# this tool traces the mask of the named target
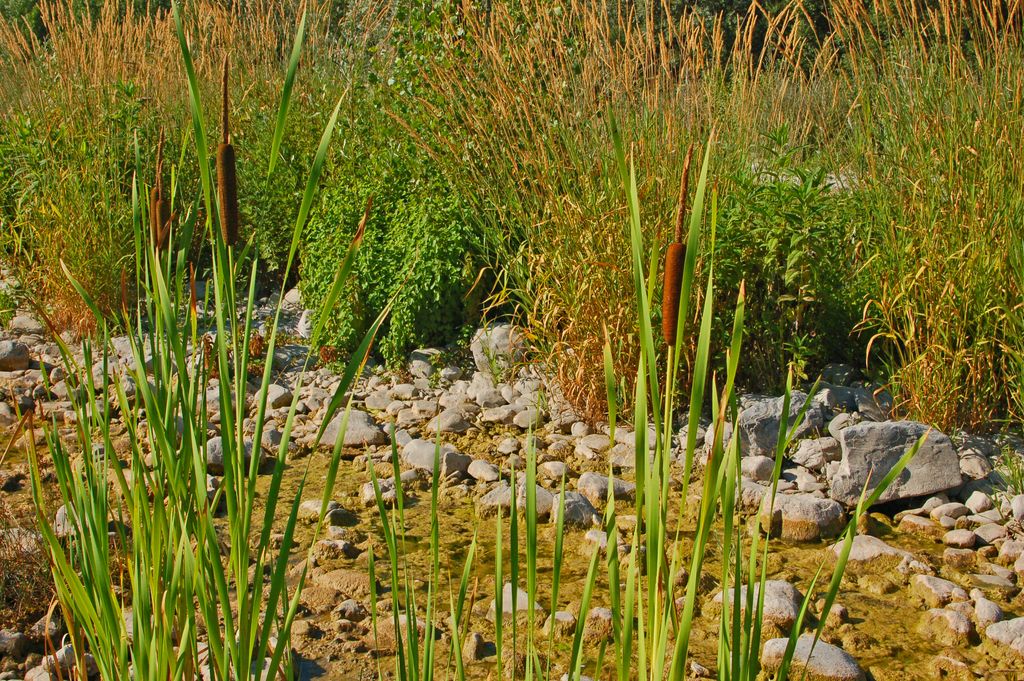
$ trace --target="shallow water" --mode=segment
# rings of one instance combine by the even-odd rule
[[[910,596],[907,586],[908,578],[893,570],[870,569],[848,571],[837,601],[849,610],[848,623],[826,628],[825,639],[843,646],[877,681],[936,678],[930,668],[936,655],[949,654],[969,664],[973,671],[988,678],[1016,679],[1024,673],[1024,663],[998,653],[986,643],[951,649],[918,629],[925,607]],[[492,641],[494,627],[483,617],[494,593],[495,519],[477,516],[473,492],[442,486],[439,509],[442,598],[440,619],[448,619],[448,588],[455,590],[471,540],[476,532],[478,546],[470,582],[472,609],[470,628]],[[377,561],[378,580],[386,582],[386,554],[377,507],[363,507],[359,498],[360,486],[370,479],[365,463],[344,459],[332,497],[355,515],[356,523],[342,532],[364,552],[358,559],[334,561],[324,566],[367,570],[366,550],[372,545]],[[328,638],[297,642],[301,653],[308,658],[302,665],[304,678],[355,679],[375,677],[378,661],[385,671],[394,668],[389,654],[377,659],[369,652],[345,652],[339,641]],[[405,511],[406,521],[403,566],[407,565],[423,607],[429,573],[430,489],[410,491]],[[827,567],[819,581],[818,593],[826,589],[831,566],[827,544],[793,544],[772,540],[768,564],[769,578],[790,580],[802,593],[823,561]],[[708,606],[721,578],[719,543],[711,541],[701,597],[704,612],[697,619],[690,646],[690,658],[714,670],[717,649],[718,611]],[[566,530],[558,609],[577,611],[593,546],[584,540],[583,530]],[[314,452],[290,462],[282,488],[275,523],[282,528],[292,500],[304,475],[308,485],[301,498],[318,500],[329,461],[325,453]],[[912,551],[936,569],[936,573],[969,589],[973,586],[968,576],[942,566],[942,544],[894,530],[887,519],[876,514],[871,529],[889,544]],[[538,528],[539,603],[549,611],[555,527],[545,522]],[[27,481],[19,492],[4,494],[2,500],[22,522],[31,524],[33,511]],[[491,451],[502,433],[458,439],[455,443],[465,452]],[[291,560],[300,564],[312,538],[312,526],[300,523]],[[570,640],[562,638],[555,643],[552,662],[559,678],[568,660]],[[1008,599],[989,593],[1009,617],[1024,614],[1024,599],[1019,595]],[[493,658],[466,667],[471,679],[493,677]],[[602,568],[591,607],[608,605],[605,572]],[[13,447],[2,468],[25,469],[25,451]],[[525,525],[520,523],[520,582],[525,589]],[[509,520],[504,518],[505,580],[509,573]],[[597,677],[593,665],[598,647],[589,644],[585,673]],[[438,665],[451,664],[446,640],[439,641]],[[690,520],[683,519],[684,556],[688,558]],[[621,514],[633,514],[632,505],[620,502],[616,511]],[[312,618],[327,628],[331,614]],[[270,476],[263,476],[259,485],[263,494]],[[578,473],[586,462],[569,461]],[[605,657],[607,670],[612,656],[610,647]],[[506,625],[507,647],[512,635]],[[388,596],[385,584],[380,598]]]

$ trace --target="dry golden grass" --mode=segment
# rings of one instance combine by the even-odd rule
[[[601,358],[605,324],[613,340],[617,373],[628,376],[637,354],[623,202],[613,186],[606,121],[610,108],[630,138],[650,243],[667,243],[685,148],[716,129],[720,140],[712,172],[727,193],[730,173],[752,167],[760,134],[786,126],[791,144],[805,146],[838,174],[855,177],[861,212],[849,251],[858,268],[847,276],[871,278],[862,333],[875,335],[869,367],[886,366],[904,413],[945,426],[983,426],[1007,415],[1021,383],[1008,362],[1024,348],[1020,335],[1007,332],[1007,312],[1019,305],[1021,282],[1011,274],[1005,254],[1012,251],[1020,203],[1005,186],[1021,186],[1021,42],[1022,9],[1019,3],[943,0],[925,8],[909,0],[842,0],[830,6],[831,32],[817,36],[800,1],[769,15],[756,3],[740,21],[735,42],[727,46],[723,21],[688,11],[657,31],[634,17],[609,14],[606,3],[571,2],[558,6],[531,0],[515,6],[497,2],[487,15],[468,3],[451,17],[449,50],[458,55],[424,71],[436,115],[450,123],[419,137],[489,224],[489,248],[502,277],[493,304],[517,303],[520,319],[558,373],[563,390],[582,414],[599,418],[605,409]],[[994,273],[1006,287],[993,289],[989,279]],[[957,140],[966,131],[972,143]]]

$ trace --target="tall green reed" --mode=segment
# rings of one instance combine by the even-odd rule
[[[274,353],[279,339],[282,294],[273,313],[262,371],[253,362],[254,301],[259,258],[248,243],[238,248],[226,242],[208,154],[206,122],[193,59],[177,5],[173,6],[175,25],[186,76],[202,195],[190,204],[171,190],[165,201],[179,203],[185,217],[170,229],[168,247],[162,250],[150,229],[137,147],[132,208],[137,268],[137,309],[123,307],[120,322],[128,330],[126,366],[115,372],[108,319],[65,267],[65,274],[95,316],[100,338],[84,344],[84,364],[77,363],[72,348],[58,340],[75,398],[76,426],[73,444],[62,441],[55,419],[44,427],[70,529],[68,540],[58,537],[45,504],[40,466],[43,453],[31,451],[33,493],[62,608],[83,680],[87,653],[93,657],[103,678],[234,679],[294,677],[289,638],[309,564],[308,552],[292,592],[286,584],[299,504],[307,480],[305,471],[293,496],[281,494],[289,443],[311,351],[298,375],[265,491],[257,493]],[[323,169],[338,113],[336,107],[322,134],[295,220],[285,272],[290,271]],[[347,423],[346,394],[361,368],[383,315],[371,327],[327,407],[318,439],[342,405],[342,434]],[[203,234],[208,245],[211,283],[202,310],[213,309],[213,318],[200,317],[190,252],[195,233]],[[208,488],[207,467],[212,408],[218,413],[224,476],[214,492]],[[361,228],[339,263],[324,309],[328,313],[341,295],[361,240]],[[339,434],[327,470],[313,542],[322,529],[345,438]],[[278,146],[297,63],[293,57],[282,95],[274,148]],[[302,49],[304,18],[296,36],[293,55]],[[93,358],[101,357],[101,378],[93,377]],[[212,335],[200,335],[200,326],[213,323]],[[282,530],[279,546],[272,539],[275,525]],[[322,324],[313,329],[314,346],[324,329]],[[115,432],[117,416],[128,437]],[[257,387],[248,382],[254,371],[260,376]],[[282,524],[278,519],[279,503],[286,513]]]

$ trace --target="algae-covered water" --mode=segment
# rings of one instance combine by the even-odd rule
[[[934,661],[943,654],[967,664],[971,671],[987,678],[1019,678],[1024,666],[984,642],[952,647],[920,625],[926,609],[908,590],[909,575],[900,574],[889,565],[851,567],[844,578],[838,601],[849,613],[845,622],[829,622],[823,637],[847,650],[877,681],[938,678]],[[485,617],[495,590],[496,525],[494,515],[480,515],[476,499],[481,492],[472,485],[441,483],[438,511],[441,575],[439,606],[442,633],[438,641],[437,666],[453,666],[448,635],[449,595],[455,593],[472,539],[476,536],[477,548],[470,578],[469,629],[493,643],[493,624]],[[394,668],[390,651],[376,652],[369,619],[351,627],[340,625],[332,607],[303,610],[293,644],[304,659],[303,676],[331,679],[375,678],[378,663],[385,672]],[[325,536],[344,539],[354,545],[359,555],[323,561],[311,574],[308,584],[316,587],[318,576],[337,569],[367,572],[371,547],[375,557],[380,601],[390,602],[387,556],[377,507],[363,505],[359,490],[370,479],[365,456],[349,451],[340,469],[332,497],[351,513],[348,521]],[[424,481],[407,490],[405,537],[400,564],[402,580],[407,574],[420,602],[419,617],[423,617],[429,576],[431,515],[429,485]],[[832,565],[827,543],[788,543],[772,539],[768,556],[768,578],[788,581],[804,593],[820,566],[826,566],[813,599],[826,589]],[[718,611],[710,601],[721,585],[720,528],[710,547],[701,586],[700,612],[690,643],[691,659],[710,669],[715,669],[718,640]],[[557,608],[577,615],[593,545],[582,529],[566,529]],[[890,519],[875,513],[869,530],[891,545],[910,551],[942,577],[969,589],[977,585],[977,579],[942,565],[942,544],[895,530]],[[289,504],[303,478],[308,482],[301,500],[319,499],[329,462],[327,453],[301,451],[288,465],[282,489],[275,522],[283,528]],[[546,613],[537,613],[536,626],[542,625],[550,604],[555,526],[543,521],[538,529],[539,603]],[[0,495],[9,517],[27,527],[35,521],[27,479],[18,490]],[[988,592],[1009,617],[1024,614],[1024,601],[1015,590]],[[554,679],[565,672],[572,637],[555,637],[551,658]],[[497,434],[463,437],[456,442],[460,449],[477,455],[492,450]],[[300,524],[290,561],[300,566],[312,541],[312,524]],[[688,562],[692,519],[679,511],[683,504],[677,503],[671,519],[680,524],[683,561]],[[1,468],[28,473],[24,449],[18,446],[10,448]],[[608,587],[603,560],[591,607],[608,607]],[[470,678],[494,678],[494,657],[467,665]],[[602,646],[588,640],[586,674],[597,678],[595,663]],[[510,573],[509,522],[505,517],[503,543],[506,582]],[[520,523],[520,584],[525,588],[525,525]],[[599,466],[570,458],[566,462],[575,473]],[[627,518],[633,511],[632,503],[619,502],[617,512]],[[610,671],[613,656],[610,646],[605,653],[605,672]],[[389,475],[390,464],[376,463],[378,475]],[[525,639],[525,622],[521,616],[516,638]],[[506,627],[506,648],[511,646],[511,626]],[[259,487],[262,495],[270,478],[263,476]],[[547,639],[538,633],[542,651],[547,651]],[[752,519],[747,519],[744,537],[753,529]],[[380,617],[380,626],[386,626],[390,615]],[[684,595],[681,583],[673,597]],[[680,485],[673,490],[682,499]]]

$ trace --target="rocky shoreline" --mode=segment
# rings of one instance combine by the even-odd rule
[[[930,432],[925,424],[890,419],[891,400],[878,388],[856,381],[850,367],[829,366],[815,394],[792,393],[790,420],[802,413],[772,506],[770,487],[783,404],[781,396],[743,395],[738,418],[726,436],[738,436],[743,454],[740,505],[758,527],[778,538],[790,557],[800,550],[818,561],[841,531],[867,482],[879,480],[912,443],[928,431],[924,446],[882,498],[884,513],[873,513],[856,539],[847,574],[852,586],[826,616],[831,626],[806,665],[812,679],[888,678],[883,665],[862,663],[879,652],[864,642],[864,622],[850,616],[857,591],[903,600],[916,635],[934,641],[935,651],[920,678],[973,678],[997,669],[1024,670],[1024,616],[1024,601],[1017,583],[1024,578],[1024,494],[1008,494],[997,466],[1002,449],[1020,447],[1013,439]],[[415,497],[433,470],[435,441],[442,441],[440,464],[444,504],[467,522],[525,502],[525,479],[509,472],[523,469],[526,437],[534,437],[538,453],[537,507],[542,520],[553,521],[563,478],[566,533],[580,549],[609,543],[598,522],[609,488],[628,514],[635,490],[633,432],[619,426],[612,441],[606,424],[594,426],[577,418],[536,368],[521,366],[522,353],[514,329],[502,324],[479,330],[461,363],[450,350],[425,349],[414,352],[401,375],[371,368],[358,382],[343,444],[352,475],[339,485],[328,517],[330,533],[314,549],[315,565],[303,598],[304,614],[293,633],[293,647],[324,671],[319,678],[348,678],[346,670],[368,665],[375,642],[367,622],[371,584],[365,570],[368,545],[378,545],[372,527],[375,499],[365,468],[376,467],[385,501],[395,502],[398,488],[392,476],[392,433],[397,446],[403,490]],[[19,411],[35,410],[71,427],[75,418],[57,347],[37,321],[22,313],[0,337],[0,425],[11,439]],[[0,632],[0,679],[54,679],[73,664],[57,617]],[[289,339],[270,359],[275,366],[261,456],[276,448],[306,348],[301,341],[309,320],[291,292],[285,297]],[[307,373],[289,448],[289,463],[320,456],[336,444],[341,416],[336,416],[316,445],[322,415],[339,377],[325,367]],[[779,637],[787,635],[804,594],[790,581],[775,578],[766,585],[766,618]],[[601,638],[611,615],[598,606],[583,615],[569,607],[538,619],[570,636],[578,616],[586,616],[588,636]],[[0,462],[0,502],[26,503],[27,470],[23,457]],[[494,653],[483,621],[497,617],[483,597],[465,651],[467,660],[485,660]],[[31,524],[3,529],[2,545],[37,550]],[[212,412],[207,467],[211,489],[219,482],[217,414]],[[109,380],[128,381],[117,367],[127,359],[127,343],[114,338]],[[506,583],[506,617],[531,606]],[[776,638],[765,643],[761,660],[769,672],[782,654]],[[299,516],[315,517],[320,507],[311,493]],[[58,654],[44,656],[43,638],[48,627]],[[706,608],[721,602],[721,591],[708,584]],[[679,431],[674,450],[679,458],[688,433]],[[809,641],[801,637],[797,657],[806,660]],[[899,641],[879,648],[899,655]],[[682,466],[675,465],[673,484],[681,483]],[[97,381],[103,380],[101,362],[92,368]],[[273,301],[262,301],[265,319]],[[774,571],[787,572],[785,558]],[[711,440],[702,428],[697,441]]]

